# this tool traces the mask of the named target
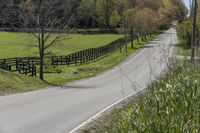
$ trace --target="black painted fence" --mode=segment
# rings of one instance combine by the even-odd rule
[[[130,39],[121,38],[105,46],[100,47],[96,48],[92,48],[81,51],[68,55],[56,56],[52,56],[52,65],[57,65],[55,66],[62,65],[69,65],[67,66],[74,65],[78,65],[83,64],[94,61],[102,57],[118,50],[123,47],[126,43],[126,42],[130,40]]]
[[[46,58],[50,58],[50,64],[54,66],[65,65],[69,66],[72,65],[79,65],[87,63],[98,60],[98,59],[103,57],[104,56],[116,51],[122,48],[130,39],[121,38],[117,40],[116,40],[105,46],[100,47],[96,48],[92,48],[80,51],[69,55],[55,56],[48,57]],[[36,77],[37,71],[36,67],[40,64],[40,59],[37,57],[16,57],[18,58],[14,58],[0,59],[0,69],[6,70],[9,71],[17,71],[21,74],[28,75],[34,77]]]
[[[33,77],[36,76],[36,65],[39,64],[39,58],[35,57],[19,57],[15,58],[10,58],[4,59],[0,59],[0,69],[11,71],[17,71],[21,74],[23,74],[28,75]]]

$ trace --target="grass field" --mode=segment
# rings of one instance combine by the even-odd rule
[[[116,34],[108,34],[90,35],[76,34],[72,34],[67,36],[67,39],[54,45],[49,51],[51,51],[57,55],[63,55],[79,51],[85,49],[89,48],[93,48],[105,45],[117,39],[122,37],[124,35]],[[27,56],[38,56],[38,49],[32,45],[37,44],[35,40],[32,35],[29,35],[25,33],[5,32],[0,32],[0,58],[20,57]]]
[[[186,49],[180,46],[178,46],[178,51],[177,51],[179,55],[188,56],[192,55],[191,54],[191,49]]]
[[[178,55],[187,56],[191,56],[191,49],[186,49],[180,46],[178,46],[178,52],[177,50],[178,54]],[[195,52],[195,56],[198,57],[200,56],[200,49],[196,49]]]
[[[155,33],[154,35],[143,41],[141,39],[140,42],[134,41],[134,48],[131,48],[129,43],[128,46],[128,56],[125,55],[123,50],[122,54],[118,51],[103,58],[95,62],[79,66],[74,67],[60,66],[56,69],[60,72],[58,73],[45,73],[44,77],[45,77],[46,82],[39,81],[38,79],[28,77],[23,75],[15,74],[13,76],[17,78],[12,78],[13,73],[6,72],[2,72],[0,73],[1,79],[0,77],[0,82],[4,83],[0,86],[0,90],[1,94],[13,93],[20,92],[31,91],[31,90],[40,88],[46,86],[48,86],[47,83],[55,85],[61,85],[67,82],[81,79],[91,77],[110,69],[123,61],[136,51],[141,48],[149,41],[155,38],[155,36],[160,33]],[[72,35],[74,38],[68,41],[64,42],[63,46],[66,45],[64,46],[68,49],[66,53],[68,53],[72,52],[91,47],[97,47],[102,45],[106,45],[108,43],[121,37],[123,36],[121,35],[115,35],[107,34],[105,35]],[[0,52],[1,55],[4,55],[4,57],[12,57],[16,54],[18,54],[18,56],[23,56],[24,54],[28,55],[33,53],[33,49],[29,52],[31,53],[19,53],[16,51],[11,51],[14,53],[10,54],[9,55],[9,50],[6,49],[6,44],[10,47],[7,49],[12,49],[14,48],[10,46],[18,47],[15,49],[21,49],[25,47],[26,42],[22,41],[23,40],[22,37],[20,39],[21,41],[16,41],[18,45],[15,46],[15,43],[11,40],[9,44],[9,39],[1,39],[5,42],[7,42],[4,46],[6,50],[0,49],[5,52],[3,53]],[[58,47],[54,49],[58,51],[63,54],[66,50],[64,48]],[[4,34],[8,34],[12,35],[18,38],[19,35],[15,35],[14,33],[3,33]],[[11,76],[6,79],[3,79],[4,76],[5,78],[8,74],[9,76]],[[22,32],[20,36],[22,36],[24,36]],[[86,41],[81,41],[81,38]],[[20,45],[22,42],[23,46]],[[4,89],[6,88],[11,88],[9,89]]]
[[[154,83],[149,87],[147,91],[142,94],[139,94],[138,97],[133,100],[131,100],[125,104],[125,103],[119,108],[112,112],[108,114],[106,118],[99,123],[96,120],[96,124],[90,128],[82,130],[84,131],[82,132],[102,133],[158,133],[199,133],[200,129],[200,74],[200,65],[193,66],[187,63],[177,63],[169,72],[165,77]]]

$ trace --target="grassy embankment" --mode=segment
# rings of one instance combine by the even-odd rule
[[[85,78],[91,77],[96,75],[111,68],[120,63],[128,57],[123,54],[125,53],[116,52],[95,62],[79,66],[74,67],[60,66],[56,69],[60,72],[58,73],[45,73],[45,80],[49,83],[58,85],[63,84],[67,82]],[[72,53],[80,50],[95,47],[102,46],[107,44],[123,36],[123,35],[110,34],[98,35],[80,35],[76,34],[74,35],[70,35],[68,40],[64,41],[59,45],[55,45],[52,49],[52,51],[59,55]],[[21,33],[8,33],[2,32],[4,33],[0,33],[0,57],[5,58],[21,56],[34,56],[37,50],[38,49],[28,47],[32,42],[30,38],[27,34]],[[22,75],[5,72],[1,71],[0,76],[0,90],[1,94],[10,93],[23,92],[42,87],[49,85],[45,82],[41,82],[40,80]],[[140,40],[140,43],[134,42],[134,48],[131,48],[128,44],[128,56],[135,52],[139,49],[143,47],[143,45],[154,38],[159,33],[157,33],[150,37],[144,41]],[[12,78],[13,75],[16,78]]]
[[[172,68],[166,76],[160,80],[154,83],[148,88],[147,92],[145,92],[133,100],[131,100],[125,104],[120,108],[112,112],[108,116],[104,122],[98,123],[93,127],[83,130],[83,132],[108,133],[126,133],[130,132],[145,133],[159,133],[157,132],[166,133],[164,132],[175,133],[185,132],[192,133],[196,133],[200,132],[200,69],[200,65],[194,67],[189,64],[177,64],[176,62],[176,66]]]
[[[191,49],[187,49],[183,47],[179,46],[178,47],[178,55],[187,56],[191,56]],[[200,56],[200,49],[199,48],[195,50],[195,56],[198,57]]]
[[[178,54],[178,55],[187,56],[191,56],[191,49],[187,49],[183,47],[179,46],[178,47],[178,52],[177,50]]]
[[[37,78],[27,77],[29,76],[24,76],[17,74],[5,71],[0,70],[0,96],[3,95],[4,95],[10,94],[23,92],[35,90],[38,88],[45,87],[49,84],[46,84],[46,83],[42,81]]]

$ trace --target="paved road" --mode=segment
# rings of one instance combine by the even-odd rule
[[[85,80],[75,82],[62,87],[58,87],[32,92],[13,95],[0,97],[0,133],[67,133],[93,115],[120,99],[145,87],[157,77],[161,71],[165,68],[169,58],[171,55],[177,40],[175,30],[172,28],[161,35],[160,35],[153,41],[136,55],[131,58],[122,64],[114,68],[114,69],[99,76]]]

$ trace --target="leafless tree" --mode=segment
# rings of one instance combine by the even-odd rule
[[[70,29],[69,25],[73,23],[74,21],[73,16],[70,15],[71,9],[71,8],[70,4],[68,0],[21,0],[20,3],[20,15],[22,19],[23,27],[25,31],[33,35],[33,37],[37,39],[37,46],[39,51],[40,65],[40,79],[44,81],[44,59],[46,50],[55,44],[66,39],[67,35],[68,34]]]

